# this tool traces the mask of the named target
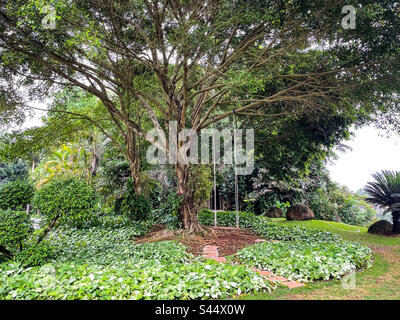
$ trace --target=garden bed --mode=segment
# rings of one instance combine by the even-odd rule
[[[203,253],[203,248],[208,245],[218,246],[218,249],[220,256],[226,256],[231,255],[244,248],[255,243],[259,237],[253,232],[249,230],[232,228],[227,229],[208,226],[203,226],[204,232],[201,234],[189,234],[179,231],[167,230],[164,225],[156,225],[155,228],[143,237],[136,239],[135,243],[153,242],[157,241],[174,240],[178,241],[187,247],[187,251],[197,256],[201,256]]]

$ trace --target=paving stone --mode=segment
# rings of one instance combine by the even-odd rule
[[[294,288],[301,287],[305,286],[305,284],[294,281],[290,281],[286,282],[281,283],[291,289]]]
[[[267,279],[267,280],[272,281],[287,282],[288,282],[288,279],[284,277],[280,276],[273,276],[268,278]]]
[[[216,249],[205,249],[202,251],[207,252],[218,252],[218,250]]]
[[[274,276],[274,274],[272,272],[260,270],[261,271],[257,271],[258,273],[264,276],[271,277],[269,276]]]
[[[264,242],[267,240],[263,239],[257,239],[256,238],[255,243]]]

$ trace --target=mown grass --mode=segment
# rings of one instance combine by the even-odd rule
[[[356,273],[355,289],[349,289],[343,288],[341,280],[323,281],[317,281],[306,285],[306,287],[291,289],[283,287],[279,288],[271,294],[249,295],[239,297],[239,299],[283,300],[314,299],[395,299],[400,300],[400,237],[390,237],[382,235],[372,235],[368,233],[366,228],[352,226],[340,223],[317,220],[303,221],[287,221],[283,219],[270,219],[278,223],[310,227],[326,230],[337,234],[345,239],[362,243],[370,247],[374,252],[373,256],[374,260],[373,266],[367,270],[362,270]],[[356,228],[360,231],[355,233]]]

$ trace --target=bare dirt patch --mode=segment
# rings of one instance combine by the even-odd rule
[[[139,238],[134,242],[139,243],[172,240],[178,241],[185,245],[188,251],[189,252],[197,256],[201,256],[203,253],[203,248],[207,245],[218,246],[218,251],[220,256],[227,256],[235,253],[239,250],[247,246],[255,243],[255,240],[259,239],[259,236],[249,230],[230,228],[216,228],[208,226],[203,226],[203,232],[199,233],[190,233],[180,230],[168,230],[162,225],[157,225],[154,229],[143,237]]]

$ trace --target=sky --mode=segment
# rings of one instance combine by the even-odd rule
[[[343,152],[335,151],[339,159],[331,161],[328,165],[328,169],[333,180],[347,187],[354,192],[364,187],[367,182],[372,180],[371,174],[384,169],[400,170],[400,136],[394,134],[390,137],[372,126],[367,126],[356,130],[353,128],[353,138],[349,141],[344,142],[352,149]],[[24,123],[23,127],[39,126],[41,122],[40,117],[46,113],[37,110],[34,117],[29,119]],[[33,103],[34,107],[46,109],[46,105],[42,103]]]
[[[331,178],[341,184],[349,187],[352,191],[356,191],[364,187],[367,182],[373,180],[371,176],[372,173],[386,169],[395,170],[400,170],[400,136],[394,134],[389,138],[380,131],[371,126],[367,126],[354,131],[355,135],[354,138],[345,144],[352,148],[344,153],[337,152],[338,159],[328,166]]]

